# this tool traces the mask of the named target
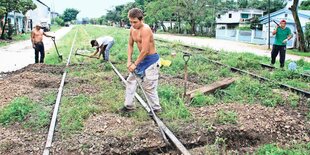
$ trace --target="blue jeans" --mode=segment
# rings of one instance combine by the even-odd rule
[[[109,61],[109,55],[111,47],[114,45],[114,40],[113,40],[109,42],[106,46],[104,53],[101,55],[103,55],[103,59],[107,61]]]

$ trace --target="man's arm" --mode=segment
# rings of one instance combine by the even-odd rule
[[[47,37],[51,37],[53,38],[55,37],[47,34],[43,31],[43,35]]]
[[[274,36],[277,32],[278,26],[276,26],[276,27],[272,33]]]
[[[150,29],[143,29],[141,33],[142,43],[142,50],[141,50],[139,55],[137,59],[134,63],[134,65],[136,65],[137,66],[148,54],[150,48],[150,44],[151,36],[152,35],[151,31],[148,30]]]
[[[31,33],[31,37],[32,47],[34,48],[35,47],[34,43],[34,39],[35,35],[33,31]]]
[[[98,53],[100,48],[99,47],[95,49],[97,50],[90,56],[93,57]],[[99,54],[99,56],[100,56],[100,55]]]
[[[293,35],[290,29],[289,30],[288,40],[290,40],[293,36]]]
[[[289,34],[287,35],[287,39],[283,40],[282,44],[283,43],[287,43],[287,41],[291,39],[293,36],[289,28]]]
[[[127,64],[127,68],[129,68],[132,63],[132,57],[133,51],[134,41],[132,37],[132,29],[130,29],[130,33],[128,45],[128,53]]]

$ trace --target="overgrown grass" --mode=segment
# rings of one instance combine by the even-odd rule
[[[63,97],[62,102],[62,107],[60,110],[60,121],[61,127],[60,125],[61,130],[65,133],[73,133],[73,132],[81,130],[83,128],[84,124],[83,125],[84,120],[94,113],[95,113],[100,110],[100,108],[96,106],[91,104],[92,100],[90,96],[86,96],[81,94],[81,95],[70,97]]]
[[[217,101],[217,99],[212,95],[205,95],[201,93],[200,93],[196,95],[195,96],[191,101],[191,105],[190,103],[191,106],[200,107],[208,105],[212,105],[216,103]]]
[[[34,107],[34,104],[29,98],[25,97],[21,97],[15,99],[6,107],[0,111],[0,123],[3,125],[8,125],[17,122],[22,122],[31,111]]]
[[[188,120],[191,118],[191,114],[185,105],[185,104],[182,98],[181,100],[182,93],[180,90],[172,86],[165,85],[161,85],[158,90],[158,93],[160,97],[160,101],[161,105],[162,106],[164,111],[161,115],[163,118],[173,120],[177,120],[179,119],[184,120]]]
[[[192,72],[201,74],[205,73],[198,70],[203,67],[209,63],[213,63],[211,62],[205,63],[203,66],[197,62],[197,60],[202,62],[203,57],[206,57],[215,60],[233,67],[237,67],[254,73],[260,75],[264,76],[273,80],[276,82],[287,84],[300,88],[307,91],[310,91],[310,85],[308,85],[310,78],[304,78],[300,77],[299,73],[306,73],[310,72],[310,63],[306,62],[302,59],[297,61],[297,66],[298,66],[296,71],[290,71],[286,68],[291,61],[287,60],[285,65],[286,71],[280,70],[270,71],[261,67],[260,63],[270,64],[270,58],[266,57],[258,56],[254,54],[250,53],[229,53],[222,51],[219,53],[214,52],[214,50],[210,49],[206,49],[206,51],[199,51],[182,47],[178,47],[174,48],[175,45],[170,45],[167,43],[162,43],[158,44],[166,48],[171,49],[176,52],[185,51],[189,51],[194,54],[192,61],[196,63],[190,63],[189,66],[193,65],[194,70],[193,68]],[[171,69],[175,72],[171,72],[172,74],[176,74],[174,69]],[[208,60],[204,59],[204,63]],[[214,74],[210,74],[211,76]]]
[[[310,57],[310,52],[304,52],[300,51],[297,49],[287,49],[287,53],[290,54],[301,56],[306,57]]]
[[[24,127],[32,129],[40,129],[48,125],[50,116],[48,111],[50,110],[41,105],[40,104],[33,101],[30,98],[26,97],[18,97],[12,101],[4,108],[0,111],[0,124],[4,125],[5,126],[13,124],[17,122],[21,123]]]
[[[300,143],[302,144],[297,144],[290,147],[288,147],[282,148],[274,144],[267,144],[259,148],[258,151],[254,154],[261,155],[272,154],[277,155],[275,154],[284,155],[306,155],[310,154],[310,143]]]

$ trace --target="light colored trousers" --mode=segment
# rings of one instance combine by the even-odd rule
[[[154,110],[162,109],[159,103],[159,99],[157,89],[158,85],[159,71],[159,62],[157,62],[149,66],[145,71],[145,76],[143,77],[142,86],[150,103],[149,103]],[[133,73],[130,73],[128,78],[127,79],[126,93],[125,100],[125,107],[129,109],[133,109],[135,107],[134,102],[134,97],[137,87],[137,82],[135,76],[134,77]],[[141,80],[138,76],[137,79],[141,81]]]
[[[108,41],[107,47],[106,47],[104,52],[103,55],[103,59],[108,61],[109,59],[110,50],[113,45],[114,45],[114,40],[113,40],[109,42]]]

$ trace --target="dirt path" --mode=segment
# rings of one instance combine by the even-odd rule
[[[256,45],[239,42],[217,39],[207,38],[203,38],[184,36],[180,36],[168,34],[155,34],[156,39],[157,38],[164,39],[170,41],[179,41],[185,44],[190,45],[204,47],[208,47],[217,50],[223,50],[229,52],[248,52],[253,53],[257,55],[270,57],[270,51],[272,50],[267,50],[267,47],[265,46]],[[291,55],[287,54],[286,56],[286,60],[290,59],[295,61],[303,58],[300,56]],[[305,61],[310,62],[310,58],[308,57],[304,57]]]
[[[5,72],[14,71],[22,68],[30,64],[34,64],[34,51],[32,47],[31,48],[31,43],[30,39],[29,40],[19,42],[3,47],[0,48],[0,56],[1,54],[0,61],[0,72]],[[72,29],[72,27],[64,27],[59,30],[55,32],[49,32],[47,33],[56,36],[56,44],[58,39],[60,39]],[[50,48],[54,47],[52,40],[50,38],[44,37],[44,41],[45,51],[49,50]]]

